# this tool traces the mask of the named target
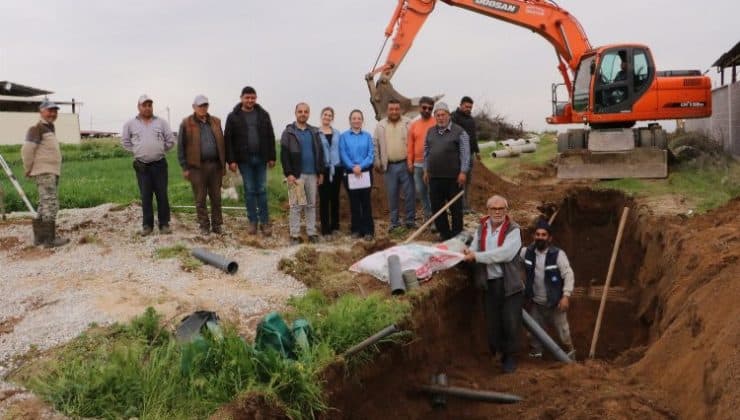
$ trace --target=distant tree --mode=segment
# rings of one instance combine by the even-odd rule
[[[474,117],[478,131],[478,137],[480,141],[501,140],[509,138],[519,138],[524,136],[524,122],[520,122],[516,125],[508,121],[504,115],[494,112],[489,103],[485,103],[474,113]]]

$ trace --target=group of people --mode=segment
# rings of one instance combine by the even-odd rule
[[[526,303],[533,319],[542,326],[553,325],[570,358],[575,359],[575,351],[571,338],[566,314],[570,304],[570,297],[574,289],[574,273],[564,251],[552,245],[552,228],[546,220],[540,219],[535,226],[532,243],[526,247],[522,247],[520,227],[509,216],[509,203],[504,197],[495,194],[486,203],[487,215],[481,219],[469,248],[463,249],[464,261],[474,264],[473,276],[477,285],[483,290],[484,312],[489,349],[493,355],[500,354],[503,371],[509,373],[516,371],[516,357],[521,339],[522,311]],[[536,337],[530,336],[530,357],[541,358],[543,354],[543,345]],[[522,281],[522,270],[526,276]]]
[[[315,210],[318,199],[321,235],[330,237],[339,230],[339,197],[342,184],[348,193],[351,210],[350,232],[354,238],[372,239],[375,233],[370,189],[378,174],[383,176],[390,212],[390,230],[416,227],[416,200],[420,201],[425,220],[452,202],[434,223],[442,241],[454,237],[463,230],[463,212],[470,211],[468,198],[458,199],[469,186],[475,157],[480,160],[472,111],[473,100],[464,96],[457,111],[451,113],[447,104],[425,97],[420,99],[420,117],[412,122],[401,115],[401,104],[394,99],[387,104],[387,116],[378,123],[372,135],[363,129],[364,113],[356,109],[349,113],[349,129],[341,133],[333,125],[335,113],[331,106],[321,110],[319,127],[309,126],[310,106],[302,101],[295,106],[295,120],[286,126],[280,137],[280,161],[290,197],[289,232],[292,244],[301,243],[301,218],[303,212],[309,242],[319,241]],[[170,208],[167,195],[168,175],[166,153],[177,145],[178,161],[184,177],[190,181],[196,202],[197,218],[201,234],[222,233],[221,188],[224,171],[238,169],[243,179],[249,234],[271,235],[266,183],[267,169],[276,166],[276,139],[269,113],[257,103],[256,90],[249,86],[242,89],[240,101],[227,116],[223,131],[220,119],[210,114],[208,98],[200,94],[193,99],[193,113],[182,120],[176,138],[166,121],[153,114],[153,99],[144,94],[137,99],[138,115],[123,126],[121,145],[133,155],[133,165],[140,192],[143,217],[140,235],[147,236],[154,232],[153,195],[157,202],[157,226],[161,235],[170,233]],[[566,314],[575,281],[565,252],[551,245],[551,227],[543,220],[536,226],[533,244],[522,249],[520,228],[510,217],[507,199],[493,195],[486,204],[487,215],[481,220],[471,246],[464,251],[465,261],[475,263],[475,276],[484,291],[485,313],[490,351],[501,354],[504,372],[514,372],[522,321],[521,308],[527,300],[533,318],[542,324],[553,323],[570,354],[574,354]],[[57,190],[62,160],[54,126],[59,106],[46,100],[40,106],[40,121],[29,129],[22,151],[25,174],[35,180],[39,193],[38,217],[33,220],[34,244],[49,247],[62,246],[70,241],[56,235],[55,223],[59,205]],[[532,357],[542,357],[542,344],[532,338]],[[520,279],[521,260],[527,277]],[[403,198],[403,222],[398,208]],[[211,206],[210,218],[206,203],[209,198]]]

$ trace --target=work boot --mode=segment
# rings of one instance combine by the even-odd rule
[[[42,220],[37,218],[32,220],[33,233],[34,239],[34,246],[38,246],[44,244],[46,241],[46,233],[43,228]]]
[[[251,235],[255,235],[257,232],[257,223],[252,223],[250,222],[247,228],[247,234]]]
[[[319,237],[316,235],[309,235],[308,238],[309,243],[315,244],[319,242]]]
[[[260,224],[260,229],[263,235],[263,236],[268,237],[272,235],[272,229],[270,223]]]
[[[199,230],[200,230],[200,235],[203,236],[207,236],[210,234],[210,230],[209,227],[203,226],[201,226]]]
[[[143,226],[141,231],[138,232],[139,235],[143,237],[145,237],[151,235],[153,231],[153,228],[150,226]]]
[[[215,234],[219,235],[223,234],[223,230],[221,226],[219,225],[215,225],[213,226],[212,227],[212,232]]]
[[[44,246],[46,248],[53,248],[62,246],[67,244],[71,241],[66,238],[56,237],[56,232],[55,221],[50,221],[46,222],[42,222],[43,229],[46,235]]]
[[[168,235],[172,233],[172,231],[169,225],[163,225],[159,227],[159,230],[160,234],[164,235]]]
[[[514,356],[510,354],[504,354],[502,358],[502,369],[504,373],[512,373],[516,371],[516,361]]]

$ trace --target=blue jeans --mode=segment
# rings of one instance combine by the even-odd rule
[[[423,178],[423,167],[414,166],[414,181],[416,194],[416,198],[417,198],[421,201],[425,219],[429,219],[432,215],[431,204],[429,196],[428,186],[424,183]]]
[[[238,166],[243,179],[245,204],[247,212],[247,216],[250,223],[259,223],[265,225],[269,223],[269,219],[266,184],[267,168],[266,162],[259,156],[255,155],[251,155],[246,162],[239,162]]]
[[[404,221],[407,225],[415,223],[415,195],[414,186],[407,168],[406,161],[396,163],[389,163],[384,179],[389,203],[391,229],[392,227],[400,226],[399,217],[399,196],[402,194],[404,198],[405,208],[405,214]]]

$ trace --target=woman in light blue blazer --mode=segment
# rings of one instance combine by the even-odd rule
[[[334,118],[334,109],[330,107],[325,107],[320,113],[321,124],[319,131],[320,138],[323,146],[325,161],[324,181],[319,187],[319,209],[321,225],[321,234],[325,237],[329,237],[335,232],[339,232],[339,193],[344,174],[344,170],[340,159],[339,148],[339,141],[340,135],[339,131],[333,128],[332,125]]]

